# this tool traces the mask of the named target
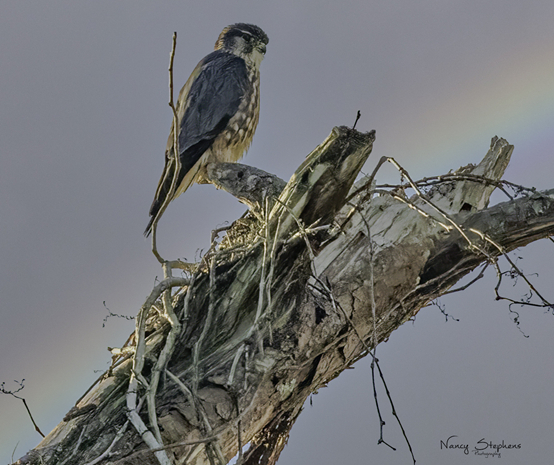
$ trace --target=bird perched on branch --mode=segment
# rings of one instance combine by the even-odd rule
[[[173,125],[169,136],[165,154],[165,164],[150,211],[150,220],[144,234],[148,236],[170,202],[179,196],[192,184],[206,178],[206,165],[212,162],[237,162],[250,146],[259,118],[259,68],[266,51],[268,38],[262,29],[254,25],[237,23],[223,29],[215,45],[215,50],[200,61],[181,90],[175,107],[178,120],[178,158],[174,152],[174,129]]]

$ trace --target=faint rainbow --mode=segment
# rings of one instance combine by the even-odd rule
[[[498,60],[503,65],[497,67],[496,73],[479,80],[475,79],[467,84],[458,94],[443,100],[425,115],[426,122],[433,121],[434,133],[439,135],[426,143],[420,150],[428,154],[427,161],[444,156],[447,151],[454,151],[461,154],[469,148],[475,148],[477,141],[487,140],[496,135],[506,138],[511,144],[516,140],[520,143],[542,137],[551,137],[554,133],[554,62],[551,49],[546,46],[531,53],[520,53],[526,58],[511,61],[506,57]],[[518,67],[514,67],[513,62],[518,62]]]

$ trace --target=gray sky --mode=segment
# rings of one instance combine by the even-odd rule
[[[43,432],[51,430],[110,361],[106,347],[122,345],[134,324],[112,318],[102,327],[106,304],[113,312],[134,316],[161,271],[142,233],[148,220],[148,211],[163,165],[163,154],[171,121],[167,87],[167,65],[173,30],[178,32],[175,80],[180,88],[198,61],[211,50],[222,27],[235,22],[252,22],[263,28],[271,38],[262,67],[262,107],[259,127],[246,162],[288,179],[303,159],[337,125],[352,125],[357,110],[363,112],[358,129],[377,129],[377,139],[366,172],[381,155],[393,156],[416,177],[439,174],[482,158],[495,134],[516,146],[507,179],[538,188],[554,187],[554,54],[554,3],[550,0],[411,0],[318,2],[304,0],[258,1],[58,1],[4,0],[0,8],[0,283],[0,381],[27,379],[24,394]],[[472,446],[481,440],[522,444],[521,450],[502,451],[501,464],[548,463],[553,455],[552,340],[554,318],[539,309],[521,309],[521,327],[530,338],[524,338],[512,321],[506,304],[494,301],[492,272],[468,291],[441,300],[448,312],[460,320],[448,322],[436,307],[426,308],[377,349],[386,379],[419,463],[481,464],[486,458],[440,449],[440,441],[454,435]],[[386,421],[385,438],[397,451],[378,444],[378,423],[370,385],[369,360],[363,360],[314,397],[294,427],[280,464],[411,463],[409,454],[382,393],[380,398]],[[200,249],[208,248],[210,230],[240,216],[245,209],[233,197],[210,186],[194,186],[169,207],[159,225],[159,249],[165,257],[194,259]],[[0,461],[7,464],[18,441],[15,459],[40,442],[19,400],[0,395]],[[522,266],[551,300],[554,244],[543,241],[519,251]],[[518,299],[526,289],[507,284],[505,292]],[[380,180],[395,181],[392,167],[384,169]]]

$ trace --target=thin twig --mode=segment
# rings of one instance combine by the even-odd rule
[[[242,450],[243,446],[242,441],[242,428],[241,415],[238,396],[236,391],[233,390],[231,393],[238,421],[237,422],[237,437],[238,455],[236,465],[242,465],[243,461],[243,455]]]
[[[195,398],[192,392],[179,378],[166,368],[165,371],[169,378],[175,382],[175,383],[181,390],[188,400],[192,407],[196,410],[196,403]]]
[[[211,243],[213,244],[221,232],[227,231],[233,226],[228,225],[223,227],[217,228],[211,231]]]
[[[371,189],[373,181],[377,173],[384,163],[388,162],[388,157],[382,156],[371,174],[364,184],[364,185],[357,189],[352,193],[347,196],[346,201],[347,202],[349,201],[361,192],[366,190]]]
[[[209,298],[208,313],[200,335],[194,346],[193,353],[194,378],[193,381],[193,392],[196,393],[199,381],[199,359],[202,346],[204,340],[210,327],[213,316],[215,304],[215,295],[214,297],[216,259],[214,255],[210,261],[209,288]]]
[[[335,299],[332,292],[329,287],[330,283],[326,285],[320,280],[317,281],[330,293],[328,295],[335,310],[340,309],[342,313],[348,322],[358,338],[366,350],[372,357],[372,365],[374,362],[378,369],[380,377],[391,406],[392,412],[396,419],[400,427],[410,451],[414,465],[416,463],[411,445],[408,439],[400,419],[397,413],[389,390],[377,358],[373,357],[373,353],[371,349],[363,339],[354,323],[342,307]],[[379,407],[377,406],[378,413],[380,418],[381,429],[384,422],[381,417]],[[381,437],[379,441],[394,449],[391,445],[385,442]],[[374,383],[374,395],[377,399],[375,385]]]
[[[119,430],[114,437],[114,438],[106,450],[99,456],[95,459],[82,465],[95,465],[100,462],[105,458],[109,457],[112,449],[119,440],[123,437],[130,422],[128,419],[124,424]]]
[[[21,382],[13,381],[17,383],[21,386],[15,391],[5,390],[5,382],[2,382],[0,386],[0,391],[1,393],[10,395],[22,401],[31,420],[36,431],[44,438],[46,436],[42,432],[39,427],[36,423],[32,415],[25,398],[16,395],[16,393],[24,389],[24,384],[25,378]]]
[[[260,323],[264,307],[264,297],[266,293],[266,281],[267,265],[269,253],[269,220],[268,222],[269,214],[267,197],[266,199],[264,211],[263,230],[263,251],[259,285],[258,288],[258,299],[256,312],[253,324],[252,324],[247,333],[245,339],[250,338],[256,329],[257,331]],[[259,352],[263,355],[264,351],[263,340],[263,333],[261,336],[257,334]],[[238,352],[233,363],[237,362]]]
[[[432,306],[436,306],[439,310],[445,317],[445,321],[448,322],[449,317],[453,320],[457,322],[461,321],[459,319],[454,317],[446,312],[446,308],[444,304],[442,304],[439,300],[439,298],[435,298],[430,304]]]
[[[445,295],[457,292],[462,291],[468,288],[477,281],[484,277],[484,274],[486,270],[490,264],[489,262],[485,262],[483,267],[478,275],[478,276],[468,283],[460,287],[445,292],[441,295]]]
[[[245,343],[242,343],[236,353],[229,373],[228,378],[226,385],[227,386],[229,387],[233,385],[235,373],[238,365],[238,363],[245,349]]]
[[[152,251],[154,255],[159,262],[161,264],[165,262],[166,261],[162,258],[157,249],[157,220],[154,220],[153,224],[152,225]]]
[[[176,443],[172,443],[156,449],[152,449],[148,450],[148,449],[138,451],[131,454],[125,457],[126,460],[136,456],[144,453],[165,451],[173,449],[180,447],[203,444],[207,443],[212,442],[217,439],[217,436],[211,436],[203,438],[196,440],[188,441],[184,441]]]
[[[169,192],[173,194],[175,191],[177,180],[180,174],[181,167],[179,141],[179,120],[177,110],[174,101],[174,89],[173,68],[177,38],[177,32],[173,32],[172,49],[170,55],[170,62],[168,70],[169,74],[169,88],[170,96],[169,105],[171,108],[173,115],[173,152],[175,167],[173,173],[173,177],[171,186]],[[165,209],[171,198],[169,194],[165,200],[164,204],[161,208]]]
[[[194,286],[196,279],[199,274],[199,270],[197,272],[192,274],[190,280],[185,297],[183,307],[183,314],[182,318],[185,323],[189,318],[189,311],[190,301],[192,294],[192,290]],[[184,331],[187,326],[183,324],[182,331]]]
[[[266,313],[271,311],[272,305],[272,297],[271,288],[273,284],[273,279],[275,268],[275,262],[276,252],[281,225],[282,216],[280,215],[278,219],[271,245],[271,250],[269,258],[269,273],[268,273],[266,286],[267,309]],[[269,200],[266,196],[265,203],[265,207],[266,216],[265,218],[266,224],[269,220]],[[273,333],[271,320],[268,320],[270,345],[273,345]],[[269,231],[267,231],[268,237],[269,235]]]
[[[414,465],[415,465],[416,461],[411,445],[409,441],[406,433],[403,426],[397,413],[390,393],[387,385],[384,380],[384,376],[380,367],[380,366],[377,360],[376,365],[380,375],[380,377],[383,382],[383,387],[384,387],[392,409],[392,413],[395,417],[401,429],[403,435],[410,451]]]
[[[242,442],[241,423],[240,419],[237,424],[237,434],[238,452],[237,465],[242,465],[243,461]],[[238,405],[237,408],[238,410]]]
[[[383,443],[393,450],[397,450],[383,439],[385,422],[382,416],[378,400],[375,378],[375,365],[378,361],[376,354],[376,350],[378,343],[377,337],[376,314],[376,305],[374,289],[374,247],[369,224],[357,205],[354,205],[354,210],[358,212],[367,229],[367,236],[369,241],[370,261],[369,265],[370,275],[370,281],[369,285],[370,293],[370,300],[372,315],[372,343],[371,347],[367,346],[360,336],[360,335],[352,320],[348,318],[346,313],[343,309],[343,314],[347,317],[350,324],[356,333],[358,337],[372,358],[371,364],[372,384],[375,403],[379,419],[380,433],[378,444]],[[381,162],[371,175],[372,181],[382,163]],[[330,283],[328,283],[331,296],[333,296],[332,292],[330,288]],[[385,379],[382,377],[383,384]]]
[[[360,215],[366,227],[369,244],[370,259],[369,264],[370,280],[369,284],[371,309],[372,315],[372,360],[371,364],[372,382],[375,402],[379,418],[380,428],[380,437],[378,443],[383,443],[392,449],[396,450],[393,446],[384,441],[383,436],[383,428],[385,424],[384,420],[382,418],[377,398],[377,394],[375,382],[375,372],[374,368],[378,361],[376,355],[376,351],[378,343],[377,337],[376,314],[376,306],[374,286],[374,246],[371,234],[371,230],[369,224],[361,212],[358,212]],[[409,441],[407,446],[410,446]]]
[[[517,185],[508,181],[502,180],[497,180],[480,175],[468,174],[455,173],[451,174],[448,174],[423,178],[414,182],[419,188],[423,188],[456,181],[468,181],[477,183],[493,185],[500,190],[511,200],[515,199],[503,186],[507,186],[516,191],[522,192],[524,191],[531,192],[535,192],[535,189]],[[382,188],[403,189],[412,187],[409,182],[395,185],[387,184],[378,185],[377,187]]]
[[[529,305],[536,306],[546,307],[554,309],[554,305],[545,299],[541,294],[530,281],[527,277],[519,268],[506,252],[502,246],[497,243],[493,240],[487,235],[478,230],[471,228],[470,231],[476,234],[484,240],[494,246],[504,257],[508,261],[512,267],[517,273],[526,283],[531,290],[536,294],[543,303],[543,305],[533,304],[529,303]],[[518,302],[524,304],[524,302]]]
[[[213,433],[213,429],[209,422],[209,420],[205,411],[202,407],[199,402],[197,402],[193,393],[180,378],[175,375],[166,368],[165,371],[169,377],[181,390],[195,411],[199,419],[203,421],[205,428],[208,433]],[[194,445],[204,443],[213,443],[212,445],[218,462],[225,464],[222,451],[218,441],[219,440],[218,435],[213,435],[213,434],[206,439],[199,442],[193,442],[186,444],[181,443],[178,445]]]
[[[454,227],[462,236],[466,240],[470,247],[480,252],[488,258],[493,258],[486,251],[479,247],[474,244],[465,233],[462,228],[453,220],[450,217],[445,211],[438,207],[432,202],[427,199],[426,198],[421,191],[415,184],[406,170],[393,158],[389,156],[388,161],[394,166],[395,166],[402,176],[406,177],[412,187],[416,192],[422,201],[438,213]]]
[[[497,180],[479,175],[459,173],[452,173],[438,176],[426,177],[413,182],[420,188],[422,188],[455,181],[468,181],[483,184],[487,184],[492,185],[499,189],[511,200],[515,198],[503,187],[505,186],[510,188],[514,191],[516,196],[524,192],[532,194],[536,192],[536,188],[530,188],[504,180]],[[412,187],[410,183],[402,183],[400,184],[380,184],[376,186],[377,188],[404,189]],[[348,197],[351,198],[363,191],[370,189],[370,183],[366,182]],[[381,157],[386,159],[388,157]]]
[[[175,192],[176,185],[180,172],[181,167],[179,145],[179,123],[178,114],[174,102],[173,66],[175,54],[177,37],[177,33],[173,32],[172,48],[170,54],[170,58],[168,70],[169,74],[169,102],[173,115],[173,160],[174,165],[172,181],[168,192],[154,219],[152,226],[152,252],[162,265],[165,261],[159,254],[157,250],[156,236],[157,224],[158,220],[171,201]]]
[[[380,436],[377,444],[384,444],[396,452],[396,448],[388,443],[383,439],[385,422],[382,417],[379,405],[376,386],[375,377],[375,359],[373,359],[370,365],[371,369],[372,379],[372,384],[374,396],[374,399],[379,419],[380,431]]]
[[[357,123],[359,120],[361,116],[361,111],[359,110],[358,109],[354,125],[353,124],[352,129],[353,131],[356,127]]]
[[[45,437],[45,436],[40,429],[36,423],[33,417],[26,401],[24,398],[21,398],[17,396],[13,396],[21,399],[25,407],[34,426],[36,431],[43,437]]]
[[[444,229],[449,232],[454,228],[446,224],[434,217],[406,198],[404,198],[390,191],[375,189],[374,192],[378,194],[381,194],[389,196],[400,202],[405,204],[411,209],[415,211],[424,217],[429,219]]]
[[[15,446],[12,452],[11,459],[12,464],[14,462],[14,458],[15,452],[18,446],[20,441],[18,441]]]
[[[277,202],[282,205],[283,208],[287,210],[287,211],[297,224],[299,231],[298,231],[305,243],[310,259],[314,276],[318,275],[317,274],[314,265],[315,254],[309,240],[307,232],[302,220],[297,217],[294,213],[292,209],[279,199],[276,199]],[[308,228],[310,229],[314,226],[312,225]]]

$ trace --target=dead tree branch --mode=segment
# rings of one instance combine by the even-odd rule
[[[16,394],[24,389],[24,378],[21,382],[13,381],[18,384],[19,384],[19,388],[14,391],[13,390],[9,390],[5,388],[5,382],[2,382],[0,386],[0,393],[10,395],[17,399],[22,401],[26,410],[37,433],[38,433],[44,438],[45,436],[35,421],[28,405],[25,398],[24,398]]]
[[[398,186],[374,188],[380,165],[395,160],[384,157],[371,176],[352,184],[373,148],[374,132],[363,134],[347,127],[336,128],[306,159],[287,183],[274,176],[245,165],[211,165],[207,172],[211,182],[236,196],[251,208],[251,212],[231,225],[222,241],[214,243],[203,261],[195,266],[191,279],[172,278],[169,271],[142,307],[137,318],[137,329],[124,350],[133,356],[121,359],[75,407],[83,413],[59,424],[36,448],[20,460],[18,464],[135,464],[186,463],[192,465],[223,463],[237,454],[239,443],[251,445],[242,458],[242,465],[275,464],[306,398],[361,358],[375,351],[376,346],[433,300],[449,291],[461,278],[482,265],[499,267],[497,259],[510,251],[554,234],[554,189],[542,192],[520,188],[507,202],[487,207],[493,189],[511,186],[501,179],[514,148],[497,137],[482,162],[443,176],[413,181],[406,170],[396,164],[403,178]],[[538,295],[542,306],[550,305],[547,295],[539,294],[529,279],[532,295]],[[139,412],[140,399],[144,399],[149,412]],[[167,290],[174,286],[187,286],[173,295]],[[416,193],[409,199],[405,192],[411,188]],[[135,428],[125,428],[128,420]]]

